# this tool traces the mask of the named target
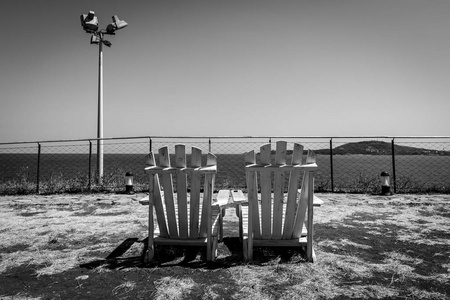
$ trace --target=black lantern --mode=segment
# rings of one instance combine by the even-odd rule
[[[381,194],[387,196],[388,196],[392,195],[390,188],[390,176],[388,172],[383,171],[380,176],[381,182]]]
[[[127,172],[125,175],[126,188],[125,192],[128,194],[132,194],[134,193],[133,180],[133,174],[131,172]]]

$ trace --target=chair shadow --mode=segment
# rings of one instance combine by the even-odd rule
[[[140,240],[137,238],[127,238],[104,259],[95,260],[84,264],[80,264],[80,268],[94,269],[100,267],[109,269],[140,268],[156,267],[161,268],[177,266],[181,266],[194,269],[203,268],[211,269],[226,268],[244,263],[242,257],[242,245],[238,237],[224,237],[223,242],[218,244],[218,256],[214,262],[206,262],[206,251],[205,247],[168,246],[159,245],[155,246],[155,255],[152,263],[146,263],[145,259],[147,239]],[[136,257],[135,253],[129,254],[129,250],[137,243],[142,243],[140,255]]]
[[[162,268],[180,266],[195,269],[203,268],[208,269],[213,269],[228,268],[247,263],[243,260],[242,249],[242,245],[238,237],[224,237],[223,242],[218,244],[218,255],[215,261],[211,262],[206,261],[206,252],[204,247],[155,246],[155,257],[152,263],[145,263],[146,243],[147,239],[139,240],[136,238],[129,238],[125,240],[104,259],[96,260],[86,263],[80,264],[80,268],[93,269],[100,267],[110,269],[141,268],[150,268],[155,267]],[[252,264],[259,265],[278,263],[293,263],[306,262],[306,256],[304,250],[300,248],[293,248],[255,247],[254,252],[254,258]],[[143,243],[141,253],[138,257],[133,252],[131,255],[126,252],[136,243]]]

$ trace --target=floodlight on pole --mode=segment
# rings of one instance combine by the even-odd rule
[[[124,21],[119,19],[116,15],[112,17],[114,22],[108,25],[106,29],[99,30],[98,23],[98,18],[92,10],[87,14],[83,14],[80,16],[81,24],[85,32],[92,34],[90,44],[99,44],[99,60],[98,83],[98,115],[97,138],[97,179],[99,184],[102,184],[103,174],[103,45],[111,47],[111,42],[103,38],[105,34],[114,35],[116,31],[121,29],[129,25]]]

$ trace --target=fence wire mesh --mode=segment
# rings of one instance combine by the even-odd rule
[[[287,138],[279,137],[211,137],[138,137],[136,138],[116,138],[103,140],[103,177],[99,181],[97,146],[98,140],[13,143],[0,144],[0,194],[81,192],[94,191],[110,191],[119,192],[125,190],[125,173],[132,172],[135,192],[148,190],[147,177],[144,171],[147,154],[152,150],[157,158],[159,148],[167,146],[170,153],[174,153],[175,144],[185,144],[188,158],[192,147],[200,148],[205,155],[209,151],[218,157],[218,171],[214,185],[218,188],[246,189],[244,152],[254,150],[258,153],[260,146],[270,143],[273,151],[276,149],[276,141],[283,140],[288,141],[288,149],[292,149],[293,142],[302,144],[305,150],[310,149],[316,152],[319,169],[315,174],[315,189],[319,192],[381,193],[380,173],[384,171],[390,174],[391,190],[396,193],[450,193],[450,137],[427,137],[405,138],[390,137],[372,138],[350,138],[300,137]]]

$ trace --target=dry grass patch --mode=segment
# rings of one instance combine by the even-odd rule
[[[7,197],[0,199],[0,289],[0,299],[225,299],[380,299],[445,299],[449,298],[450,274],[449,255],[450,227],[448,206],[450,195],[405,195],[390,197],[336,194],[319,195],[326,203],[315,211],[315,235],[317,263],[305,263],[304,252],[292,249],[276,249],[256,248],[254,264],[243,264],[241,246],[237,237],[237,220],[232,210],[225,217],[225,241],[219,245],[217,262],[211,264],[204,262],[198,249],[184,249],[169,247],[157,247],[157,265],[145,266],[140,259],[142,243],[135,243],[122,256],[112,260],[104,259],[127,238],[144,238],[147,231],[147,209],[131,199],[141,196],[117,195],[98,195]]]

